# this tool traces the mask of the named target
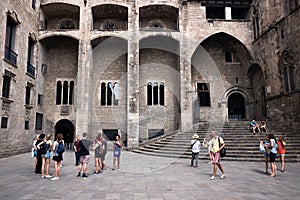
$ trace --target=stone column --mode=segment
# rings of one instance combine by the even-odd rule
[[[189,52],[189,38],[185,37],[187,30],[189,15],[189,11],[188,4],[187,6],[183,6],[181,11],[180,14],[180,32],[184,35],[180,40],[180,82],[181,86],[180,95],[181,120],[181,131],[183,132],[194,129],[193,128],[193,98],[194,92],[191,83],[191,62],[190,64],[191,58],[191,52]]]
[[[128,24],[128,31],[130,35],[128,43],[128,58],[127,79],[128,83],[127,94],[127,141],[128,149],[130,150],[138,147],[139,143],[139,43],[137,33],[139,29],[139,24],[138,9],[136,6],[136,2],[132,0],[132,6],[128,13],[129,17]]]
[[[90,76],[91,67],[90,63],[91,53],[91,46],[89,41],[90,35],[89,27],[90,27],[89,23],[92,22],[91,8],[84,6],[83,1],[80,10],[80,24],[81,40],[79,41],[78,58],[78,65],[76,91],[76,103],[75,107],[76,117],[76,134],[82,135],[82,133],[89,131],[90,111],[89,113],[90,97],[90,88],[92,78]]]

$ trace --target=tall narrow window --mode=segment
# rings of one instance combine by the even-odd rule
[[[232,55],[229,51],[225,51],[225,62],[232,62]]]
[[[42,94],[38,94],[38,98],[37,103],[39,105],[43,105],[43,95]]]
[[[74,81],[71,81],[70,83],[69,98],[69,104],[72,105],[73,104],[74,90]]]
[[[25,97],[25,105],[30,105],[31,90],[31,87],[30,86],[26,86],[26,90],[25,94],[26,92]]]
[[[152,83],[148,82],[150,83],[147,83],[147,105],[152,105]]]
[[[198,83],[197,86],[198,93],[198,97],[200,102],[200,107],[210,107],[210,96],[209,87],[209,83]]]
[[[160,85],[159,92],[160,90],[159,94],[160,92],[160,105],[164,105],[164,83],[160,83]]]
[[[35,75],[35,67],[33,65],[34,49],[34,42],[31,38],[30,36],[28,39],[28,47],[27,62],[27,73],[32,76],[34,77]]]
[[[64,105],[68,104],[68,81],[64,81],[63,86],[63,104],[66,104]]]
[[[101,85],[101,106],[105,106],[106,104],[106,83],[102,82]]]
[[[35,9],[36,7],[36,0],[32,0],[32,8]]]
[[[35,130],[42,130],[43,120],[43,114],[39,113],[36,113],[36,119]]]
[[[5,49],[5,58],[11,62],[12,64],[16,65],[17,61],[17,55],[14,51],[15,44],[16,28],[16,24],[8,15],[7,19],[6,32]]]
[[[62,82],[60,81],[57,82],[56,95],[56,105],[61,105],[62,101],[61,103],[62,91]]]
[[[30,129],[29,125],[29,121],[27,119],[25,122],[25,130],[29,130]]]
[[[11,81],[11,77],[10,77],[6,75],[4,75],[3,78],[2,93],[2,97],[9,98],[10,88]]]
[[[159,97],[158,92],[158,84],[156,81],[153,85],[153,105],[158,105],[158,98],[159,100],[158,95]]]
[[[3,129],[7,129],[8,127],[8,117],[2,117],[1,120],[1,128]]]
[[[118,105],[119,97],[119,85],[116,81],[116,83],[114,83],[113,96],[113,103],[114,101],[113,105],[116,106]]]
[[[113,90],[113,86],[111,82],[110,81],[107,85],[107,106],[111,106],[112,104],[112,98]]]

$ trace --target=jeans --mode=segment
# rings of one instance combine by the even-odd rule
[[[198,162],[199,152],[198,153],[194,153],[192,152],[191,166],[193,166],[197,167],[198,166]]]
[[[75,164],[76,166],[79,165],[80,161],[80,152],[75,152],[75,156],[76,160]]]

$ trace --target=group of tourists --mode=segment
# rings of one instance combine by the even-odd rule
[[[35,159],[35,174],[41,174],[43,178],[48,178],[54,181],[60,179],[60,172],[62,165],[63,158],[63,154],[65,150],[65,146],[62,134],[56,134],[56,139],[53,143],[51,139],[51,134],[46,135],[44,134],[39,134],[35,139],[33,146],[33,156]],[[81,177],[84,179],[88,179],[87,172],[88,164],[90,160],[90,148],[92,147],[94,151],[95,170],[94,173],[96,175],[106,170],[105,163],[105,157],[107,153],[107,142],[101,133],[92,141],[87,138],[87,133],[83,133],[81,139],[78,135],[74,142],[75,162],[75,166],[78,166],[77,177]],[[122,144],[120,140],[120,136],[118,135],[113,143],[114,147],[113,152],[114,157],[112,170],[119,169],[120,165],[120,160]],[[55,176],[53,177],[49,174],[51,155],[52,152],[52,159],[54,164]]]
[[[210,180],[214,180],[216,176],[217,172],[217,168],[219,168],[222,174],[221,174],[220,178],[222,179],[226,177],[225,171],[224,170],[220,162],[221,157],[225,156],[226,152],[225,151],[225,143],[222,137],[218,136],[217,132],[213,131],[212,131],[210,137],[211,135],[211,139],[208,141],[205,139],[203,140],[202,145],[208,148],[208,152],[210,159],[210,160],[209,164],[213,164],[213,174],[210,179]],[[191,142],[192,156],[191,163],[191,167],[198,167],[198,162],[199,154],[201,146],[201,143],[199,139],[199,135],[198,134],[194,134],[192,139]]]
[[[285,149],[286,143],[283,136],[280,136],[277,140],[273,134],[269,134],[266,136],[266,140],[265,142],[261,141],[260,145],[260,149],[262,153],[263,152],[265,156],[265,174],[269,174],[268,169],[270,168],[269,167],[268,163],[270,162],[271,168],[271,172],[270,176],[274,178],[277,174],[277,168],[275,160],[276,160],[276,156],[279,155],[281,166],[281,172],[284,172],[285,170],[285,159],[284,161],[286,151]]]

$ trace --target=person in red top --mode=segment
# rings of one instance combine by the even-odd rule
[[[278,149],[278,153],[280,158],[281,166],[281,172],[284,172],[285,170],[285,165],[284,161],[286,150],[285,152],[285,147],[286,143],[283,137],[284,136],[280,136],[277,141]]]

